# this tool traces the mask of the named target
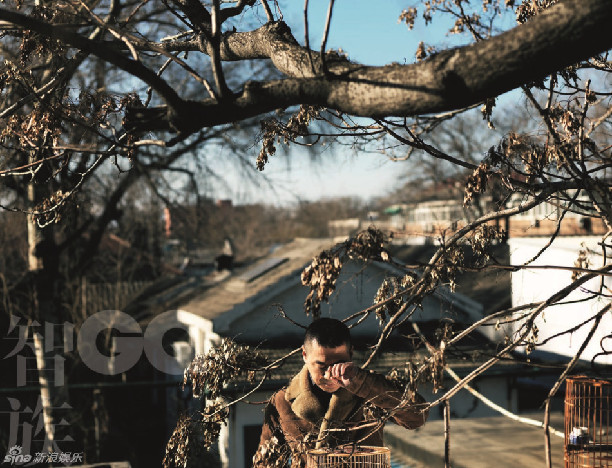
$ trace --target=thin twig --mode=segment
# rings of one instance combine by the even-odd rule
[[[261,0],[261,3],[264,9],[264,10],[269,23],[274,22],[274,19],[273,14],[266,0]]]
[[[563,288],[551,296],[532,312],[529,319],[523,326],[517,338],[500,351],[490,359],[468,374],[462,381],[451,388],[446,394],[435,401],[429,404],[429,408],[435,406],[450,398],[454,395],[469,382],[495,364],[505,355],[516,348],[523,340],[528,335],[535,320],[547,307],[558,302],[563,299],[573,291],[597,275],[595,273],[590,275],[586,275],[580,278],[573,283]],[[612,265],[608,265],[601,268],[600,271],[608,271],[612,270]]]
[[[413,141],[411,141],[405,138],[390,128],[387,122],[383,120],[377,120],[384,130],[400,142],[414,148],[420,149],[437,158],[448,161],[456,165],[472,170],[478,169],[477,165],[461,160],[449,155],[426,143],[412,132],[408,131]]]
[[[308,14],[308,10],[309,0],[305,0],[304,5],[303,13],[304,19],[305,48],[306,48],[310,63],[311,69],[313,74],[316,74],[316,72],[310,47],[309,35]]]
[[[35,166],[47,161],[56,159],[65,156],[63,153],[41,159],[21,166],[9,169],[1,170],[0,172],[0,176],[14,175],[17,173],[14,171],[19,171],[25,169],[29,169]],[[28,171],[21,174],[16,175],[23,175],[28,174],[32,171]]]
[[[47,83],[43,86],[33,91],[19,100],[15,103],[0,113],[0,118],[4,118],[11,114],[12,112],[17,110],[37,98],[42,98],[44,93],[45,93],[53,87],[53,85],[60,81],[61,75],[63,74],[64,68],[60,68],[56,73],[54,77]]]
[[[554,232],[550,237],[546,245],[541,248],[534,256],[522,265],[528,265],[532,263],[542,255],[552,244],[558,235],[560,231],[562,222],[568,210],[566,207],[561,213],[557,222],[556,228]],[[572,204],[574,204],[581,191],[577,190],[572,199],[570,203],[568,203],[568,207]]]
[[[444,449],[445,468],[451,468],[450,461],[450,403],[447,399],[444,404],[444,443],[445,451]]]
[[[221,406],[218,410],[208,416],[209,418],[218,414],[226,409],[231,407],[244,400],[249,396],[257,391],[263,384],[267,378],[267,374],[264,375],[258,384],[252,389],[240,397],[236,399],[231,401],[225,405]]]
[[[128,16],[125,21],[126,24],[129,23],[136,14],[143,6],[147,4],[149,0],[144,0],[139,4],[134,8],[134,9]]]
[[[112,35],[126,44],[132,55],[135,61],[140,61],[139,60],[134,44],[141,46],[145,44],[140,38],[126,33],[121,33],[113,27],[99,18],[92,12],[88,8],[88,11],[98,24],[100,28],[104,28],[109,31]],[[216,98],[216,97],[209,83],[203,78],[199,76],[195,70],[184,61],[173,55],[169,52],[162,48],[146,42],[146,46],[152,51],[157,52],[167,57],[181,66],[195,79],[205,87],[211,96],[211,97]],[[158,75],[161,76],[161,69]],[[165,63],[162,69],[166,67]],[[83,4],[82,0],[79,1]]]
[[[166,147],[166,142],[162,140],[155,140],[149,139],[147,140],[140,140],[133,143],[134,146],[140,146],[151,145],[163,147]]]
[[[149,87],[146,92],[147,96],[147,99],[145,100],[144,107],[148,107],[151,101],[153,88]],[[172,59],[168,58],[157,73],[160,77],[167,68],[172,61]]]
[[[328,8],[327,15],[324,32],[321,44],[321,51],[320,51],[322,70],[326,77],[330,77],[332,75],[328,69],[326,61],[326,51],[325,51],[329,33],[332,15],[335,0],[330,0]]]
[[[99,27],[103,27],[109,31],[115,38],[125,43],[129,50],[132,55],[133,59],[138,62],[139,60],[138,54],[135,47],[131,42],[128,37],[111,27],[91,10],[83,0],[78,0],[81,5],[89,14],[95,21]]]
[[[303,329],[307,329],[307,326],[301,324],[296,322],[287,315],[281,303],[275,303],[271,305],[277,308],[278,311],[284,319],[288,320],[291,323]]]
[[[544,422],[519,416],[509,411],[493,402],[469,385],[465,385],[464,388],[466,390],[481,401],[486,405],[505,416],[513,420],[529,425],[541,428],[544,428]],[[448,366],[444,369],[456,382],[460,382],[461,378]],[[564,432],[551,428],[550,429],[552,434],[562,438],[564,437]]]
[[[219,0],[213,0],[213,4],[211,17],[212,21],[212,35],[211,39],[212,69],[215,80],[218,95],[220,99],[228,96],[229,92],[225,79],[222,68],[220,55],[221,19],[220,4]]]

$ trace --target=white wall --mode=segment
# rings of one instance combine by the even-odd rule
[[[250,468],[250,464],[245,466],[244,459],[244,440],[243,435],[245,426],[262,426],[265,404],[249,404],[241,402],[232,407],[230,417],[230,423],[222,429],[226,445],[225,448],[227,456],[225,467],[238,468]],[[271,397],[271,392],[257,392],[249,396],[249,401],[256,402],[261,402],[266,401]]]
[[[299,342],[303,336],[303,329],[282,318],[274,304],[281,304],[286,314],[295,322],[306,325],[313,319],[305,314],[303,305],[309,289],[294,281],[290,287],[273,289],[267,297],[257,297],[257,303],[251,302],[238,306],[249,312],[232,321],[226,334],[230,336],[254,342],[277,338],[292,338]],[[321,316],[343,319],[372,305],[374,297],[384,278],[392,273],[376,266],[370,266],[361,274],[363,266],[352,262],[345,265],[329,303],[323,303],[321,307]],[[460,321],[466,318],[458,310],[466,304],[449,295],[444,301],[438,297],[427,296],[422,302],[423,310],[418,309],[415,313],[414,320],[437,320],[449,317]],[[372,313],[364,322],[351,330],[352,336],[357,339],[361,337],[374,337],[380,332],[380,326],[376,315]],[[474,313],[481,317],[482,309],[480,305],[463,298],[475,307]]]
[[[512,305],[516,306],[521,304],[545,300],[553,294],[571,283],[572,272],[567,270],[549,269],[525,269],[512,273]],[[540,331],[539,336],[540,341],[559,332],[579,324],[611,302],[609,298],[598,297],[585,302],[549,307],[535,323]],[[532,265],[556,265],[573,266],[582,244],[596,252],[601,252],[601,248],[596,244],[601,241],[601,237],[562,237],[555,240],[552,244]],[[574,332],[561,336],[538,348],[542,350],[572,357],[579,349],[592,326],[591,322]],[[548,241],[547,237],[540,238],[513,238],[509,240],[511,265],[520,265],[533,257]],[[603,339],[612,332],[612,312],[608,311],[605,315],[590,343],[582,355],[582,359],[589,360],[601,350],[599,341],[604,339],[604,347],[612,351],[612,338]],[[600,279],[594,279],[584,284],[582,290],[576,290],[566,298],[565,302],[587,298],[593,295],[588,291],[597,291],[600,285]],[[591,262],[590,269],[602,266],[603,259],[600,254],[590,257]],[[597,364],[612,364],[612,355],[597,358]],[[609,277],[604,281],[609,289],[612,284]]]

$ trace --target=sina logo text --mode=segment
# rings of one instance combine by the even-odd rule
[[[4,458],[4,463],[17,464],[22,464],[26,463],[30,461],[32,457],[31,455],[22,455],[22,446],[15,445],[9,449],[8,454]]]

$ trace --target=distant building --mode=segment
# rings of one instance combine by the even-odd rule
[[[574,265],[581,253],[588,257],[590,270],[600,268],[603,264],[603,255],[600,236],[562,236],[555,239],[550,247],[538,255],[548,242],[548,237],[533,237],[511,238],[509,242],[511,265],[521,265],[533,258],[538,257],[529,264],[537,268],[532,269],[528,267],[512,273],[512,306],[546,300],[572,282],[573,271],[546,267],[553,265]],[[536,356],[542,352],[563,356],[568,359],[578,352],[592,326],[592,321],[584,322],[610,303],[610,290],[612,283],[610,276],[593,278],[574,291],[557,305],[550,307],[534,322],[538,329],[538,341],[550,340],[537,348]],[[582,353],[581,359],[588,362],[595,357],[595,364],[604,366],[612,364],[612,312],[608,311],[603,317],[589,344]],[[578,326],[583,325],[570,333],[554,338],[552,336],[562,331]],[[517,322],[514,329],[518,330],[522,322]]]
[[[490,196],[480,196],[478,201],[468,206],[464,205],[460,196],[449,198],[428,200],[390,205],[383,211],[387,218],[379,217],[375,220],[354,218],[335,220],[328,222],[330,236],[348,236],[373,224],[380,229],[393,233],[394,241],[415,244],[425,244],[446,233],[454,232],[487,213],[493,212],[499,209]],[[583,206],[580,212],[564,210],[566,203],[549,201],[544,202],[529,210],[509,217],[488,222],[506,231],[505,237],[522,237],[549,236],[556,232],[558,224],[562,221],[558,234],[575,236],[602,235],[606,233],[607,229],[602,220],[584,207],[593,205],[586,197],[580,196],[575,200]],[[505,208],[520,207],[531,199],[521,194],[514,194],[506,204]],[[568,196],[572,196],[571,190]]]
[[[559,221],[561,225],[558,234],[562,236],[579,236],[602,235],[606,233],[607,229],[600,217],[588,216],[594,214],[583,208],[581,212],[569,211],[564,211],[565,203],[544,202],[529,210],[511,217],[509,237],[526,237],[549,236],[556,232]],[[508,207],[517,207],[529,200],[522,196],[515,194],[510,199]],[[577,198],[576,202],[585,206],[592,206],[592,202],[586,197],[582,196]]]

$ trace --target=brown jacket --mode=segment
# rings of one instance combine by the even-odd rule
[[[259,448],[254,458],[254,467],[284,466],[276,461],[278,457],[286,459],[291,457],[291,452],[303,455],[307,449],[312,448],[325,436],[325,442],[331,446],[357,442],[361,445],[383,446],[383,426],[377,423],[376,411],[395,408],[401,402],[402,392],[382,375],[360,369],[348,388],[341,388],[332,394],[328,407],[324,408],[315,396],[306,366],[301,370],[291,381],[288,386],[274,394],[266,408]],[[428,413],[417,408],[418,405],[408,405],[392,411],[392,419],[401,426],[411,429],[423,426]],[[415,395],[416,402],[421,404],[424,400],[419,395]],[[294,458],[292,466],[301,466]]]

